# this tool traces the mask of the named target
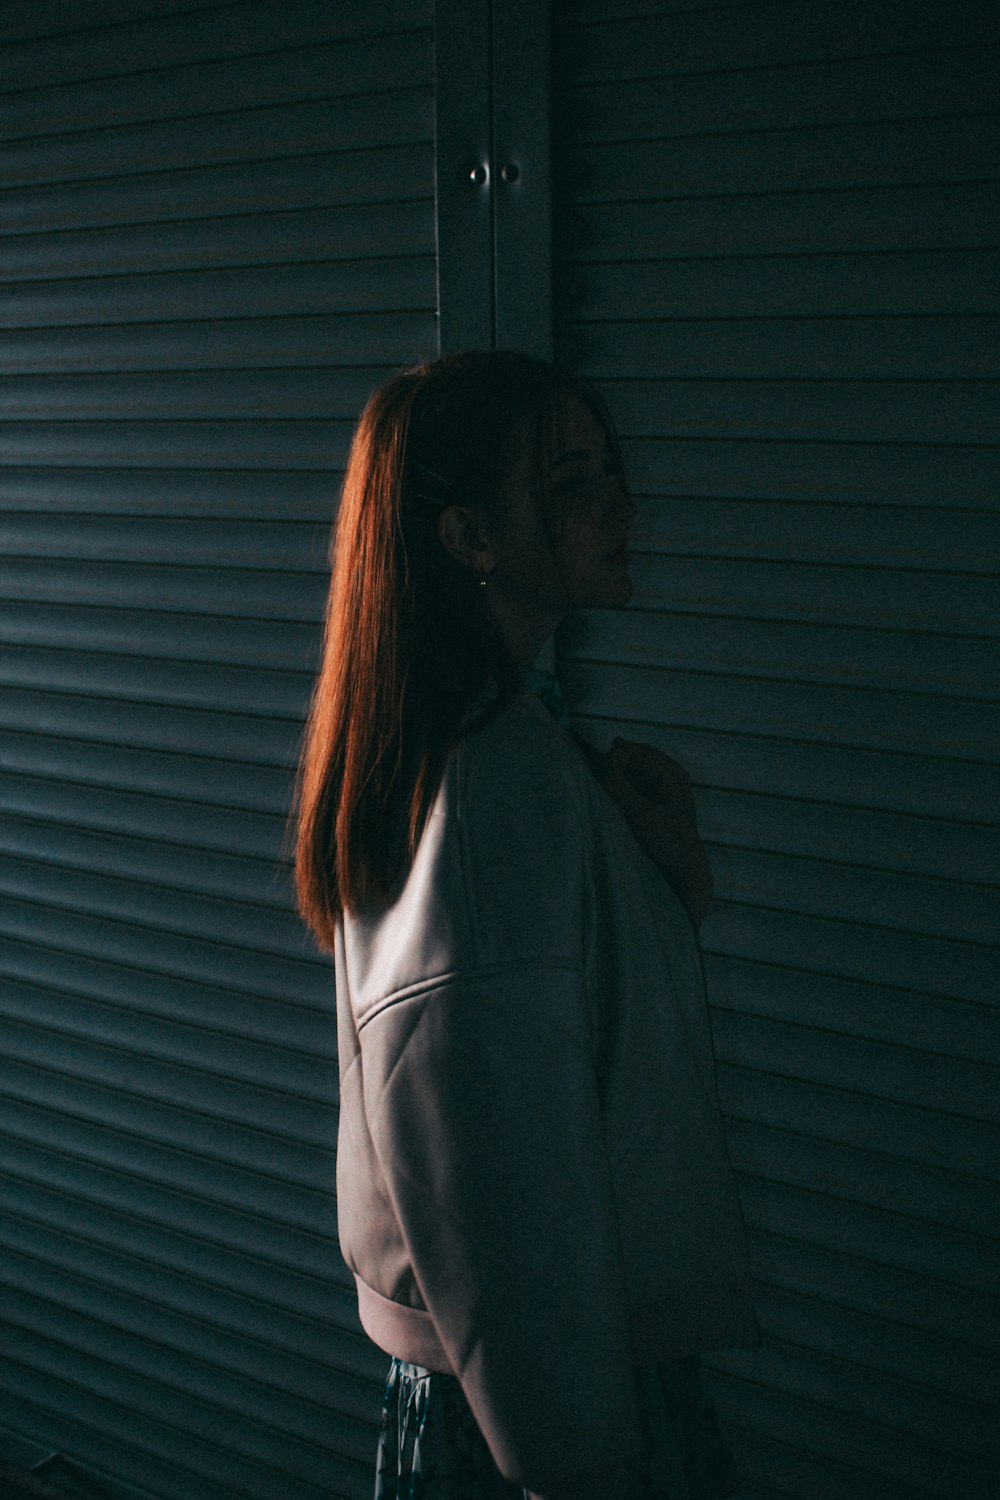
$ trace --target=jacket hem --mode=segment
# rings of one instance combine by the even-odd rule
[[[662,1360],[736,1347],[757,1347],[761,1338],[748,1282],[729,1286],[692,1289],[688,1294],[664,1298],[633,1313],[630,1320],[630,1342],[633,1364],[637,1368]],[[355,1274],[360,1322],[371,1340],[390,1356],[437,1373],[456,1374],[441,1343],[433,1319],[427,1311],[396,1302],[381,1295]]]
[[[433,1320],[428,1312],[396,1302],[381,1295],[354,1273],[358,1294],[359,1317],[363,1328],[371,1340],[393,1358],[421,1366],[435,1373],[455,1374],[437,1334]]]

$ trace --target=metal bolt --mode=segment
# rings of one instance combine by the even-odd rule
[[[515,163],[507,163],[501,169],[501,178],[504,183],[511,184],[518,181],[520,174],[519,166]]]
[[[488,172],[486,166],[482,164],[477,164],[469,171],[469,177],[472,183],[476,185],[481,185],[485,184],[488,178]]]

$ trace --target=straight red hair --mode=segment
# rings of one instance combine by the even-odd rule
[[[532,418],[540,458],[543,425],[559,389],[578,392],[610,430],[606,416],[593,394],[552,366],[524,355],[469,352],[415,367],[393,378],[373,395],[360,419],[351,447],[331,550],[331,581],[325,619],[323,654],[302,742],[291,820],[296,825],[295,886],[299,909],[323,949],[332,950],[342,912],[377,910],[392,902],[415,851],[450,750],[469,726],[470,711],[485,695],[495,713],[513,697],[519,679],[499,632],[487,614],[477,576],[451,558],[437,536],[437,518],[446,504],[457,503],[496,513],[501,483],[512,462],[515,430],[523,437],[524,418]]]

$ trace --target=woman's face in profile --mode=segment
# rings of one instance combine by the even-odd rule
[[[635,514],[635,505],[628,496],[605,429],[587,405],[576,395],[565,393],[558,398],[546,466],[546,505],[557,521],[556,561],[568,592],[570,607],[613,607],[627,603],[633,593],[629,576],[628,527]]]
[[[616,607],[626,604],[633,594],[629,576],[628,528],[636,507],[625,491],[605,429],[584,401],[569,391],[558,395],[541,464],[543,494],[538,502],[536,460],[527,443],[519,454],[503,488],[508,500],[502,538],[498,539],[497,574],[520,593],[526,603],[550,604],[560,609]],[[539,511],[552,518],[551,535]]]

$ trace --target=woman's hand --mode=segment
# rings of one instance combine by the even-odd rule
[[[650,744],[616,739],[605,759],[603,785],[621,809],[643,851],[657,864],[686,908],[696,929],[701,926],[712,899],[713,883],[707,856],[699,835],[690,778],[682,766]]]

